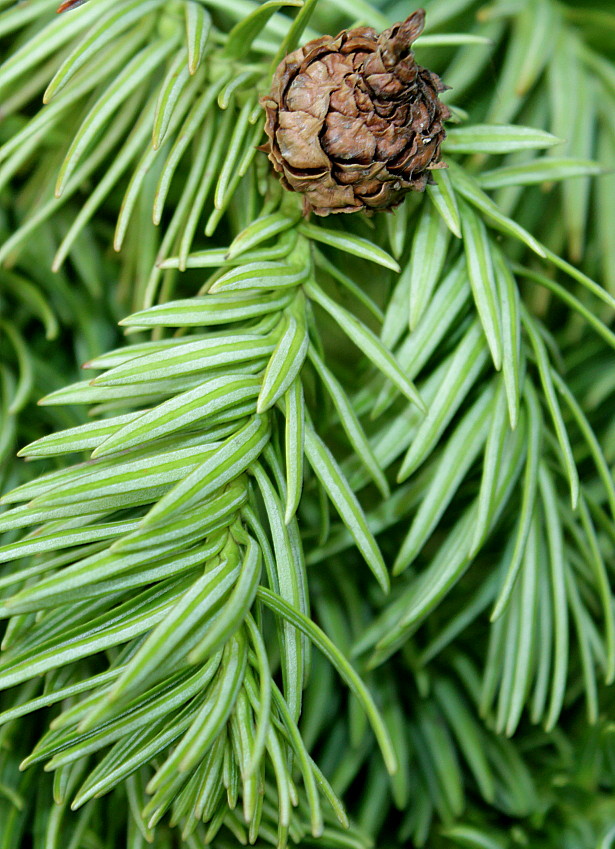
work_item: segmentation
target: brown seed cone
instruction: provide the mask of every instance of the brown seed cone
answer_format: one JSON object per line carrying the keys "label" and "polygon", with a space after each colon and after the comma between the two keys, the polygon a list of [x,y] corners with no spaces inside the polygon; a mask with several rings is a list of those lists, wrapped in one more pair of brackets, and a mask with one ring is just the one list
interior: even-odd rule
{"label": "brown seed cone", "polygon": [[417,65],[410,47],[423,30],[425,13],[418,9],[406,21],[394,25],[379,35],[370,26],[342,31],[337,37],[323,36],[290,53],[280,64],[274,74],[271,93],[260,100],[267,113],[265,130],[270,140],[261,149],[267,153],[284,186],[304,194],[304,212],[314,211],[317,215],[364,210],[387,209],[398,205],[409,190],[424,191],[431,169],[444,167],[439,161],[441,143],[445,136],[442,122],[450,116],[448,108],[437,97],[445,88],[437,75]]}

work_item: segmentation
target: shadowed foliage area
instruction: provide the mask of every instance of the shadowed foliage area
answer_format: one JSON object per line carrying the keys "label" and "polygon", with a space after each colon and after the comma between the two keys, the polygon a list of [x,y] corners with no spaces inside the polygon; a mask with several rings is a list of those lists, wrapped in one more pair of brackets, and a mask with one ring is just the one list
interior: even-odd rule
{"label": "shadowed foliage area", "polygon": [[[89,0],[56,15],[57,0],[0,0],[0,849],[231,849],[238,846],[608,849],[615,840],[615,12],[608,0],[429,0],[413,59],[390,28],[414,12],[406,3],[367,0]],[[289,83],[279,62],[311,40],[338,36],[332,69],[345,62],[369,81],[368,116],[352,139],[334,121],[276,136]],[[396,205],[392,212],[302,216],[303,196],[284,187],[259,146],[271,141],[287,187],[325,184],[333,205]],[[406,136],[378,159],[391,84],[424,87],[390,109]],[[312,99],[347,122],[368,95],[367,83],[353,79],[352,97]],[[290,161],[307,138],[327,161],[318,172]],[[320,73],[314,53],[301,73]]]}

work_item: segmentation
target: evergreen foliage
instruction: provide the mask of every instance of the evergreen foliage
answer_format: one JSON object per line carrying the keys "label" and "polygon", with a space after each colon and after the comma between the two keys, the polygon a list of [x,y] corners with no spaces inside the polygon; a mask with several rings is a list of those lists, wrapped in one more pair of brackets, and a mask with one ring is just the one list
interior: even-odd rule
{"label": "evergreen foliage", "polygon": [[542,0],[429,0],[426,30],[415,47],[418,61],[442,76],[453,117],[443,149],[448,168],[390,215],[301,219],[299,197],[283,191],[257,146],[263,139],[262,97],[279,60],[301,42],[360,23],[382,29],[412,12],[407,3],[349,0],[93,0],[56,17],[57,0],[0,1],[0,307],[1,615],[5,623],[0,660],[0,849],[93,849],[312,845],[358,849],[371,846],[607,848],[615,841],[615,600],[615,353],[615,14],[607,0],[579,4]]}

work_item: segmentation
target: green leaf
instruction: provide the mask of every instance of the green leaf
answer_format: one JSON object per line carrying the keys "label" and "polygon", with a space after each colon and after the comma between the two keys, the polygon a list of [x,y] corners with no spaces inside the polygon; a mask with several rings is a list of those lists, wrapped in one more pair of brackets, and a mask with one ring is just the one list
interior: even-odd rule
{"label": "green leaf", "polygon": [[[295,609],[307,613],[309,609],[308,600],[305,596],[305,581],[300,578],[304,568],[294,552],[285,522],[281,503],[267,475],[258,463],[252,469],[262,495],[270,527],[275,556],[275,563],[277,578],[275,591]],[[304,667],[305,661],[301,637],[294,628],[285,623],[283,629],[281,645],[281,659],[285,698],[294,721],[298,721],[301,711]]]}
{"label": "green leaf", "polygon": [[[536,669],[531,700],[531,711],[530,715],[533,722],[544,720],[546,702],[548,693],[549,685],[552,680],[552,662],[554,635],[554,626],[553,605],[549,583],[549,575],[547,569],[538,571],[539,589],[539,602],[536,624],[537,634],[536,645],[538,649],[535,665]],[[541,558],[547,559],[547,553],[543,533],[539,542]]]}
{"label": "green leaf", "polygon": [[517,266],[515,269],[517,273],[555,293],[561,300],[577,312],[607,343],[610,347],[615,348],[615,335],[606,324],[578,299],[566,289],[555,281],[541,273],[522,267]]}
{"label": "green leaf", "polygon": [[[126,356],[123,362],[111,356],[96,360],[97,368],[111,366],[110,370],[94,379],[94,385],[109,386],[128,386],[203,372],[206,377],[209,370],[224,368],[231,370],[243,363],[269,356],[274,349],[275,343],[272,335],[262,335],[250,332],[242,333],[235,332],[219,334],[215,332],[206,338],[190,337],[194,341],[167,340],[165,347],[151,352],[143,346],[134,346],[135,357]],[[134,348],[126,348],[123,353],[128,354]]]}
{"label": "green leaf", "polygon": [[468,763],[485,800],[491,802],[495,796],[495,782],[493,773],[489,765],[482,740],[481,727],[477,722],[467,704],[459,695],[458,691],[447,678],[441,677],[434,684],[435,694],[439,705],[455,736],[456,740]]}
{"label": "green leaf", "polygon": [[400,546],[393,568],[393,572],[396,576],[409,567],[430,536],[444,513],[483,445],[487,435],[488,418],[492,413],[493,392],[489,385],[459,424],[446,444],[430,484],[424,493],[422,501],[409,529]]}
{"label": "green leaf", "polygon": [[[409,313],[410,295],[410,290],[412,282],[412,262],[407,262],[401,273],[389,298],[380,335],[381,340],[385,346],[391,349],[397,344],[399,340],[408,331],[408,322],[407,317]],[[397,390],[388,386],[380,391],[397,394]]]}
{"label": "green leaf", "polygon": [[468,273],[476,307],[491,353],[495,369],[500,370],[502,363],[502,334],[501,318],[490,243],[485,226],[471,208],[464,204],[462,208],[462,225]]}
{"label": "green leaf", "polygon": [[[223,558],[219,563],[210,566],[205,573],[190,586],[168,613],[149,634],[138,650],[126,665],[110,690],[105,700],[88,715],[82,726],[83,730],[88,730],[100,722],[104,715],[104,709],[115,702],[124,703],[142,694],[143,686],[171,655],[178,667],[180,659],[185,661],[187,650],[190,644],[186,639],[201,622],[210,618],[217,604],[229,594],[239,574],[239,568],[236,562],[230,562]],[[212,677],[221,660],[212,657]]]}
{"label": "green leaf", "polygon": [[464,806],[463,782],[456,751],[446,725],[432,703],[423,702],[417,712],[417,726],[416,733],[412,733],[411,739],[414,744],[419,762],[429,776],[428,781],[437,786],[436,792],[439,798],[439,807],[447,820],[450,812],[454,816],[460,816]]}
{"label": "green leaf", "polygon": [[427,186],[427,192],[431,201],[434,205],[451,232],[458,238],[461,238],[461,221],[457,201],[452,183],[449,175],[446,171],[437,169],[432,172],[433,184]]}
{"label": "green leaf", "polygon": [[463,824],[459,824],[443,829],[442,833],[444,837],[452,841],[456,844],[467,849],[506,849],[507,845],[501,837],[479,827]]}
{"label": "green leaf", "polygon": [[603,173],[603,168],[599,163],[586,160],[567,158],[550,158],[546,157],[518,165],[512,165],[481,173],[478,179],[479,185],[485,189],[498,189],[506,186],[525,185],[531,185],[560,180],[565,180],[571,177],[597,175]]}
{"label": "green leaf", "polygon": [[258,584],[260,580],[262,565],[262,558],[259,546],[252,538],[248,536],[247,543],[242,559],[239,577],[228,600],[220,614],[207,629],[204,636],[191,651],[189,655],[189,662],[193,664],[200,663],[228,641],[243,623],[253,602]]}
{"label": "green leaf", "polygon": [[398,264],[392,257],[376,244],[353,234],[331,230],[303,222],[298,227],[300,233],[309,239],[322,243],[341,251],[373,262],[394,271],[399,272],[400,268]]}
{"label": "green leaf", "polygon": [[485,447],[483,463],[483,469],[479,494],[476,526],[471,551],[471,556],[475,556],[487,534],[492,516],[492,511],[502,455],[505,441],[508,435],[505,419],[506,409],[501,387],[497,391],[491,414],[491,421]]}
{"label": "green leaf", "polygon": [[210,681],[215,675],[220,660],[218,656],[213,662],[192,675],[183,671],[150,688],[126,706],[124,711],[115,713],[111,719],[101,725],[88,724],[89,717],[75,729],[60,732],[60,738],[54,743],[53,737],[55,729],[48,735],[49,741],[47,747],[43,738],[30,757],[23,762],[21,767],[52,756],[45,768],[49,770],[62,768],[118,740],[139,738],[160,719],[177,713],[177,709],[201,692],[205,691]]}
{"label": "green leaf", "polygon": [[264,587],[258,587],[257,597],[272,610],[305,634],[324,655],[334,667],[363,707],[373,729],[389,773],[394,774],[397,769],[397,761],[392,742],[382,719],[367,688],[352,666],[322,630],[313,622],[283,600],[279,595]]}
{"label": "green leaf", "polygon": [[507,638],[505,666],[505,673],[510,671],[506,681],[507,686],[501,687],[498,716],[498,731],[511,737],[517,727],[523,708],[525,699],[530,687],[532,667],[532,656],[535,638],[539,556],[537,541],[537,522],[534,514],[523,556],[522,571],[515,589],[515,602],[510,608],[510,617],[515,619],[514,626],[515,639]]}
{"label": "green leaf", "polygon": [[215,280],[210,290],[212,293],[223,292],[250,291],[258,291],[270,289],[283,290],[295,287],[307,278],[308,269],[279,262],[265,262],[253,262],[238,266],[228,271]]}
{"label": "green leaf", "polygon": [[144,520],[144,525],[159,525],[180,511],[184,511],[201,501],[217,489],[232,480],[247,469],[260,454],[270,437],[268,417],[254,416],[244,426],[215,449],[206,460],[198,465],[162,497],[150,510]]}
{"label": "green leaf", "polygon": [[281,60],[298,46],[302,35],[307,26],[316,6],[318,0],[304,0],[302,7],[292,23],[280,44],[271,63],[271,71],[274,72]]}
{"label": "green leaf", "polygon": [[225,85],[218,96],[218,104],[221,110],[226,110],[234,99],[236,94],[250,83],[252,83],[259,78],[259,71],[252,68],[244,71],[238,74]]}
{"label": "green leaf", "polygon": [[404,481],[429,456],[441,435],[484,367],[487,357],[487,352],[481,331],[477,323],[473,323],[460,343],[450,361],[443,381],[436,396],[418,429],[398,473],[398,482]]}
{"label": "green leaf", "polygon": [[164,141],[171,119],[180,99],[182,92],[188,81],[190,75],[187,60],[187,54],[180,50],[175,56],[160,87],[156,105],[156,109],[153,123],[152,140],[153,149],[158,150]]}
{"label": "green leaf", "polygon": [[[470,297],[470,288],[468,284],[464,258],[462,256],[455,264],[438,287],[426,310],[415,329],[404,341],[397,351],[396,358],[401,368],[408,378],[414,378],[447,336],[455,322],[459,320],[461,311]],[[397,388],[387,384],[381,391],[371,413],[372,418],[377,418],[390,404],[397,395]]]}
{"label": "green leaf", "polygon": [[444,34],[425,35],[421,35],[414,44],[415,47],[441,47],[463,45],[469,44],[472,45],[489,45],[492,43],[490,39],[480,35],[467,34],[463,33],[442,33]]}
{"label": "green leaf", "polygon": [[20,300],[27,303],[32,312],[38,316],[45,328],[45,339],[50,340],[57,338],[60,328],[57,316],[40,289],[24,277],[4,269],[2,275],[2,284],[5,291],[13,293]]}
{"label": "green leaf", "polygon": [[510,424],[513,429],[516,427],[519,411],[520,384],[522,379],[521,368],[521,332],[518,287],[509,267],[500,251],[496,249],[493,253],[494,270],[501,315],[502,341],[502,373],[507,400]]}
{"label": "green leaf", "polygon": [[290,6],[301,7],[303,4],[302,0],[267,0],[250,14],[245,17],[233,27],[229,34],[223,49],[223,55],[236,60],[241,59],[250,51],[253,41],[267,23],[270,17],[280,8],[284,6]]}
{"label": "green leaf", "polygon": [[282,309],[288,305],[293,293],[275,293],[269,294],[216,294],[184,300],[168,302],[134,314],[120,321],[121,326],[147,327],[168,326],[166,327],[204,326],[236,322],[264,315]]}
{"label": "green leaf", "polygon": [[[103,177],[87,199],[63,239],[54,257],[52,267],[55,272],[62,266],[74,243],[88,221],[95,213],[104,199],[142,148],[148,135],[151,103],[141,113],[139,121]],[[141,187],[140,180],[143,174],[143,170],[149,167],[151,161],[145,156],[134,174],[126,193],[124,204],[118,217],[118,225],[114,247],[121,238],[120,234],[123,212],[126,216],[126,222],[131,210],[132,195],[136,196]]]}
{"label": "green leaf", "polygon": [[527,451],[524,476],[522,487],[520,512],[513,546],[510,552],[510,561],[507,566],[504,580],[491,616],[492,621],[498,619],[508,603],[522,563],[533,516],[538,483],[538,469],[540,458],[542,431],[544,426],[540,407],[532,382],[528,380],[525,387],[525,408],[527,416]]}
{"label": "green leaf", "polygon": [[191,75],[195,74],[204,58],[205,50],[211,30],[212,23],[211,14],[198,3],[189,0],[185,4],[186,41],[188,53],[188,68]]}
{"label": "green leaf", "polygon": [[[304,780],[310,816],[310,825],[313,836],[318,837],[323,833],[323,821],[319,797],[316,786],[315,775],[316,771],[296,724],[281,693],[274,682],[273,687],[273,694],[274,702],[280,714],[292,751],[296,757],[298,765]],[[284,603],[280,598],[280,602]]]}
{"label": "green leaf", "polygon": [[615,296],[604,290],[601,286],[575,266],[564,260],[547,248],[544,248],[544,255],[551,263],[579,282],[585,288],[609,306],[611,310],[615,310]]}
{"label": "green leaf", "polygon": [[56,185],[56,198],[62,194],[70,177],[90,144],[117,109],[145,78],[155,70],[174,47],[173,41],[163,41],[150,44],[137,54],[128,64],[93,106],[74,137],[59,173]]}
{"label": "green leaf", "polygon": [[545,465],[541,463],[539,470],[539,487],[543,504],[549,552],[549,571],[553,610],[554,638],[554,653],[551,686],[551,696],[545,724],[546,730],[551,730],[556,723],[563,705],[568,665],[569,640],[568,631],[568,609],[565,584],[565,567],[562,530],[557,506],[555,485]]}
{"label": "green leaf", "polygon": [[[256,154],[259,142],[263,134],[263,130],[256,115],[257,107],[253,107],[248,117],[249,121],[256,121],[256,125],[243,141],[235,172],[223,193],[221,182],[216,186],[215,208],[208,219],[205,229],[205,236],[212,236],[228,207],[241,180],[247,173]],[[224,173],[219,176],[223,177]]]}
{"label": "green leaf", "polygon": [[340,422],[351,444],[384,498],[390,498],[390,490],[387,479],[379,465],[352,405],[341,385],[316,352],[312,345],[309,350],[309,357],[333,402],[338,414]]}
{"label": "green leaf", "polygon": [[[214,117],[205,123],[201,132],[197,137],[189,176],[174,214],[172,224],[165,236],[164,252],[162,246],[159,252],[160,259],[165,255],[174,239],[179,237],[179,268],[183,271],[202,212],[218,172],[219,165],[232,133],[234,112],[228,109],[217,122]],[[229,190],[229,198],[235,189],[233,182]],[[214,209],[212,215],[219,211]],[[148,303],[154,302],[152,298]]]}
{"label": "green leaf", "polygon": [[[610,238],[610,234],[615,228],[615,174],[611,171],[600,178],[596,184],[596,202],[599,213],[596,217],[596,225],[602,258],[602,271],[605,287],[610,293],[615,294],[615,241]],[[602,164],[609,168],[610,163],[615,162],[615,134],[602,132],[598,136],[596,156]]]}
{"label": "green leaf", "polygon": [[409,381],[402,371],[391,353],[382,343],[375,334],[352,314],[339,305],[327,295],[314,283],[310,281],[305,286],[306,294],[328,312],[348,336],[381,372],[398,387],[409,400],[416,404],[421,411],[425,411],[425,406],[413,384]]}
{"label": "green leaf", "polygon": [[48,551],[54,551],[90,543],[115,537],[134,530],[137,526],[138,522],[117,521],[76,529],[59,530],[51,533],[39,533],[33,538],[28,538],[0,547],[0,562],[6,562],[23,557],[42,553]]}
{"label": "green leaf", "polygon": [[221,528],[225,528],[234,520],[237,512],[246,501],[248,496],[245,479],[239,478],[226,486],[218,494],[214,495],[204,504],[200,505],[189,513],[156,528],[139,523],[137,528],[111,545],[110,551],[115,554],[126,554],[139,551],[152,551],[157,548],[184,547],[200,541],[207,535]]}
{"label": "green leaf", "polygon": [[575,578],[569,566],[565,571],[565,583],[567,598],[575,627],[586,699],[587,721],[593,726],[598,720],[598,689],[596,680],[594,660],[592,650],[591,640],[588,627],[589,615],[581,599]]}
{"label": "green leaf", "polygon": [[222,534],[212,534],[211,541],[192,548],[185,554],[181,554],[175,541],[165,545],[146,547],[136,551],[116,552],[108,548],[89,554],[88,549],[81,550],[82,558],[19,592],[10,598],[13,611],[35,611],[57,606],[70,598],[108,596],[111,590],[145,586],[153,581],[159,581],[180,575],[201,565],[219,552],[226,538]]}
{"label": "green leaf", "polygon": [[327,273],[336,281],[349,291],[357,300],[365,306],[378,322],[382,322],[384,318],[382,311],[378,306],[361,287],[345,274],[343,270],[336,265],[332,263],[316,248],[313,252],[315,265]]}
{"label": "green leaf", "polygon": [[572,509],[576,509],[578,501],[580,485],[578,472],[564,421],[551,377],[551,369],[547,352],[545,345],[539,334],[535,321],[523,307],[522,313],[523,323],[533,348],[547,405],[549,409],[561,451],[562,460],[569,479]]}
{"label": "green leaf", "polygon": [[17,328],[0,318],[0,330],[8,339],[17,359],[18,369],[18,380],[7,411],[9,415],[13,415],[21,411],[29,400],[32,391],[34,380],[34,365],[29,347]]}
{"label": "green leaf", "polygon": [[55,74],[48,86],[43,97],[43,102],[48,103],[101,48],[114,41],[124,31],[132,25],[163,4],[163,0],[132,0],[132,2],[121,4],[119,9],[113,7],[100,17],[93,27],[63,62]]}
{"label": "green leaf", "polygon": [[232,259],[294,226],[298,219],[281,212],[275,212],[258,218],[251,223],[233,239],[226,255],[227,259]]}
{"label": "green leaf", "polygon": [[231,409],[257,396],[260,389],[260,380],[255,377],[229,374],[225,376],[211,379],[192,390],[178,395],[133,419],[99,444],[92,454],[93,459],[140,445],[146,445],[155,439],[172,434],[178,430],[191,427],[211,415],[227,409]]}
{"label": "green leaf", "polygon": [[203,120],[213,105],[221,89],[227,80],[226,76],[222,75],[219,79],[211,83],[205,91],[194,103],[174,141],[163,166],[157,184],[153,207],[153,222],[157,225],[161,221],[166,199],[177,167],[182,157],[198,130],[203,127]]}
{"label": "green leaf", "polygon": [[156,773],[148,785],[148,792],[152,792],[159,787],[162,781],[177,770],[184,772],[196,766],[216,737],[224,727],[235,704],[245,672],[247,659],[247,647],[244,635],[237,635],[230,640],[225,649],[214,690],[200,710],[176,747]]}
{"label": "green leaf", "polygon": [[[271,675],[266,646],[260,631],[251,615],[249,614],[245,618],[246,625],[254,650],[260,685],[259,704],[257,711],[257,725],[254,737],[254,744],[250,762],[247,768],[247,774],[254,774],[258,768],[271,732],[270,725],[270,714],[272,699],[272,686]],[[284,819],[282,799],[280,800],[280,818]],[[274,768],[277,772],[275,761]]]}
{"label": "green leaf", "polygon": [[82,623],[71,629],[65,629],[60,639],[51,640],[21,653],[7,652],[0,666],[0,686],[7,687],[26,681],[41,673],[63,666],[80,658],[89,656],[126,641],[149,630],[163,618],[186,588],[188,578],[167,580],[149,589],[110,612],[94,618],[84,627]]}
{"label": "green leaf", "polygon": [[270,409],[287,390],[301,371],[308,349],[308,336],[307,327],[300,308],[287,312],[285,318],[285,326],[278,343],[267,365],[263,378],[257,404],[257,413],[263,413]]}
{"label": "green leaf", "polygon": [[55,506],[83,504],[84,500],[90,503],[107,497],[111,498],[124,494],[138,492],[151,488],[166,487],[182,479],[205,459],[216,452],[216,444],[206,444],[200,448],[191,447],[155,454],[155,464],[151,453],[131,461],[119,462],[115,460],[100,461],[84,469],[76,469],[77,474],[70,474],[66,482],[54,482],[34,498],[33,506],[51,508]]}
{"label": "green leaf", "polygon": [[612,515],[615,519],[615,482],[610,472],[608,464],[596,435],[581,407],[564,381],[555,370],[551,368],[551,377],[557,390],[563,398],[572,414],[588,446],[604,488]]}
{"label": "green leaf", "polygon": [[0,725],[32,712],[96,688],[104,685],[115,680],[121,671],[121,667],[116,667],[90,677],[76,683],[59,688],[40,696],[21,703],[10,709],[3,711],[0,715]]}
{"label": "green leaf", "polygon": [[463,170],[454,163],[450,163],[449,168],[455,189],[484,215],[493,227],[523,242],[541,258],[545,258],[549,255],[547,249],[531,234],[512,219],[504,215],[493,201],[481,190],[476,182]]}
{"label": "green leaf", "polygon": [[404,203],[393,209],[391,215],[386,217],[386,226],[388,238],[394,257],[398,260],[403,253],[408,232],[408,225],[410,217],[410,203]]}
{"label": "green leaf", "polygon": [[[471,562],[469,554],[476,518],[476,502],[472,502],[448,534],[427,568],[388,606],[374,623],[368,627],[355,645],[355,652],[359,654],[376,643],[376,652],[370,660],[370,666],[378,665],[405,642],[423,620],[437,605],[467,570]],[[509,449],[509,454],[502,463],[504,473],[499,480],[494,509],[494,521],[507,502],[518,476],[523,448],[522,440],[516,432],[514,442]]]}
{"label": "green leaf", "polygon": [[487,117],[494,122],[511,121],[525,102],[527,95],[539,76],[545,64],[550,60],[560,26],[561,16],[548,0],[536,0],[538,1],[521,9],[513,24],[510,44],[508,48],[498,88],[498,97],[494,98]]}
{"label": "green leaf", "polygon": [[444,146],[445,152],[464,153],[480,153],[501,154],[515,152],[521,150],[546,148],[562,143],[562,140],[542,130],[514,125],[478,124],[471,126],[455,128],[448,131]]}
{"label": "green leaf", "polygon": [[[143,40],[137,33],[122,37],[114,47],[113,53],[109,47],[93,60],[91,74],[101,75],[97,77],[89,75],[79,80],[60,97],[42,110],[0,146],[0,160],[5,160],[12,154],[18,155],[26,143],[31,147],[34,140],[47,131],[59,121],[70,106],[94,88],[102,75],[108,76],[129,60]],[[6,182],[6,174],[2,179]]]}
{"label": "green leaf", "polygon": [[356,544],[383,590],[387,592],[389,588],[389,577],[381,553],[375,540],[369,529],[362,509],[333,456],[317,434],[311,424],[306,423],[305,434],[305,451],[310,464],[344,523],[350,532]]}
{"label": "green leaf", "polygon": [[589,544],[591,565],[593,570],[603,612],[606,648],[605,680],[607,684],[612,682],[615,677],[615,609],[612,603],[609,580],[605,562],[602,555],[597,535],[588,509],[585,501],[581,498],[580,505],[580,514],[581,522]]}
{"label": "green leaf", "polygon": [[214,194],[214,207],[219,210],[224,208],[225,201],[231,191],[232,182],[235,174],[239,173],[245,136],[248,130],[249,120],[254,104],[253,100],[247,100],[242,107],[233,124],[233,131],[227,146],[225,155],[221,165],[217,171],[218,177]]}
{"label": "green leaf", "polygon": [[[595,88],[580,61],[577,37],[571,32],[563,31],[558,39],[549,68],[549,96],[552,119],[551,124],[555,132],[565,131],[565,143],[563,153],[586,159],[592,158],[596,132],[596,103]],[[580,262],[584,251],[591,182],[588,176],[567,180],[562,186],[563,217],[567,237],[569,254],[576,263]],[[569,119],[574,114],[574,121]]]}
{"label": "green leaf", "polygon": [[[129,345],[123,344],[119,347],[95,356],[83,364],[82,368],[88,370],[101,370],[115,367],[129,362],[147,354],[164,353],[166,349],[182,343],[176,336],[171,338],[150,340],[143,342],[137,342]],[[190,341],[199,341],[217,334],[191,334]]]}
{"label": "green leaf", "polygon": [[[276,242],[275,246],[250,250],[236,258],[228,259],[228,252],[226,248],[215,248],[194,252],[185,258],[185,268],[206,268],[226,266],[230,267],[253,261],[274,261],[285,258],[292,250],[295,245],[297,237],[296,229],[288,229]],[[162,269],[178,268],[180,264],[179,257],[171,257],[159,263]]]}
{"label": "green leaf", "polygon": [[[90,24],[95,21],[99,13],[95,6],[84,9],[79,15],[73,16],[68,20],[61,18],[56,18],[43,27],[37,32],[32,34],[3,63],[0,69],[0,87],[4,88],[10,82],[21,75],[30,71],[44,58],[57,52],[62,46]],[[15,8],[13,12],[14,16],[5,15],[5,23],[8,30],[9,21],[13,18],[16,27],[28,22],[22,8]],[[34,17],[38,17],[42,10],[37,4],[32,4],[31,9]]]}
{"label": "green leaf", "polygon": [[286,391],[284,398],[285,430],[286,491],[285,524],[289,524],[296,513],[301,497],[303,485],[304,430],[305,422],[305,406],[302,383],[298,376]]}
{"label": "green leaf", "polygon": [[104,794],[163,751],[179,737],[191,721],[196,709],[193,701],[180,711],[173,714],[167,722],[160,720],[144,732],[121,740],[109,751],[91,772],[77,793],[71,805],[75,811],[93,797]]}
{"label": "green leaf", "polygon": [[414,235],[410,260],[409,317],[409,324],[410,330],[415,330],[418,322],[430,300],[434,288],[441,274],[446,258],[449,232],[444,225],[441,219],[430,206],[426,205]]}

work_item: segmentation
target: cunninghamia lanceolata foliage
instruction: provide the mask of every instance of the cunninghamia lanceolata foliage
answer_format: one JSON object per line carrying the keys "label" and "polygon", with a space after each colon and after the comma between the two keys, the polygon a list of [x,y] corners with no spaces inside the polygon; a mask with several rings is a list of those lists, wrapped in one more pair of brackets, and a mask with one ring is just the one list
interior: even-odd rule
{"label": "cunninghamia lanceolata foliage", "polygon": [[[615,675],[615,624],[611,586],[615,507],[612,255],[613,194],[601,187],[598,217],[588,202],[590,179],[602,169],[589,157],[615,150],[610,65],[594,36],[552,0],[487,7],[475,21],[476,2],[455,3],[459,33],[449,32],[450,4],[427,3],[428,32],[412,45],[421,63],[442,73],[454,122],[441,148],[448,167],[389,216],[341,216],[323,226],[301,218],[300,197],[284,191],[257,146],[263,142],[263,97],[280,62],[304,43],[352,25],[344,4],[308,1],[297,10],[239,0],[99,0],[53,18],[54,2],[9,7],[0,0],[0,37],[12,39],[0,76],[5,123],[0,124],[0,246],[3,319],[8,355],[2,367],[3,532],[0,613],[7,622],[0,658],[0,835],[6,846],[132,845],[228,847],[247,842],[358,847],[381,844],[594,846],[608,839],[614,815],[615,743],[608,719]],[[400,16],[363,5],[364,23],[382,33]],[[483,85],[490,59],[503,55],[497,88]],[[71,385],[72,344],[89,377]],[[46,464],[39,476],[11,458],[18,444],[21,456]],[[127,339],[114,341],[112,326],[121,309]],[[31,334],[37,319],[57,344]],[[105,250],[114,226],[117,263]]]}

